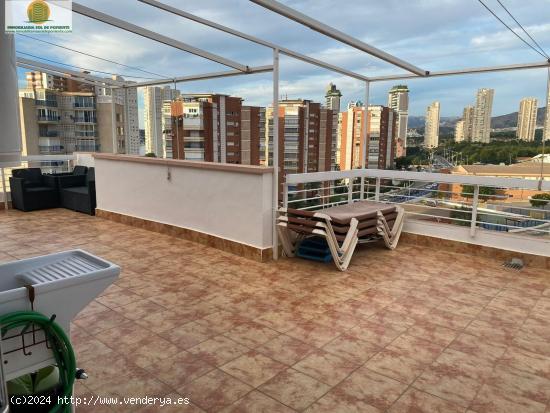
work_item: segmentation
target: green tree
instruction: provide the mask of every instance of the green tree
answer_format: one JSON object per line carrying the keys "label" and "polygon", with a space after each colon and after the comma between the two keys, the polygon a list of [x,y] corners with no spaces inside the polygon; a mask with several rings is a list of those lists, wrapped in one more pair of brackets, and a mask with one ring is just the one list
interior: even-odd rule
{"label": "green tree", "polygon": [[549,204],[550,204],[550,193],[541,193],[539,194],[533,195],[529,201],[532,206],[535,207],[543,207]]}
{"label": "green tree", "polygon": [[[483,198],[487,198],[496,195],[496,189],[492,187],[487,187],[481,186],[479,189],[479,195],[483,197]],[[472,185],[462,185],[462,191],[461,195],[466,198],[473,198],[474,194],[474,186]]]}

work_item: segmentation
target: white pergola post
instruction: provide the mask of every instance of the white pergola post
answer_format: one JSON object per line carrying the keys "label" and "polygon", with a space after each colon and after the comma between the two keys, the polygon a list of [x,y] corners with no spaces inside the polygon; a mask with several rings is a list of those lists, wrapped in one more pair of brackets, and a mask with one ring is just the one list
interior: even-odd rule
{"label": "white pergola post", "polygon": [[114,92],[112,88],[110,88],[111,98],[111,118],[112,126],[111,130],[112,136],[112,144],[113,146],[112,151],[113,155],[118,153],[118,149],[116,122],[116,108]]}
{"label": "white pergola post", "polygon": [[[369,102],[370,82],[366,80],[365,85],[365,100],[364,104],[365,110],[364,114],[365,118],[364,117],[362,125],[363,133],[363,144],[361,156],[362,156],[362,162],[361,160],[362,169],[366,169],[366,163],[367,151],[368,139],[367,137],[369,129],[368,120],[368,108]],[[360,179],[361,179],[360,195],[360,199],[363,200],[364,198],[364,188],[365,178],[363,174]]]}
{"label": "white pergola post", "polygon": [[273,140],[272,147],[273,153],[272,157],[273,161],[273,213],[272,237],[273,241],[273,259],[278,259],[278,244],[277,221],[278,208],[279,184],[278,185],[279,177],[279,107],[279,49],[275,48],[273,50],[273,132]]}
{"label": "white pergola post", "polygon": [[542,141],[542,146],[541,169],[540,174],[539,189],[543,189],[542,188],[544,177],[545,150],[546,139],[550,139],[550,118],[549,113],[550,107],[549,109],[550,101],[550,67],[548,67],[547,71],[547,75],[546,82],[547,80],[546,97],[546,108],[545,119],[543,128]]}

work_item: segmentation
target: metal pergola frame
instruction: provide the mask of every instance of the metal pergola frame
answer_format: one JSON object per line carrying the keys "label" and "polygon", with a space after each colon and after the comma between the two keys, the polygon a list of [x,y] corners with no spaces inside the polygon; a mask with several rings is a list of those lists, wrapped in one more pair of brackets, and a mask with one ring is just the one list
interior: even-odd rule
{"label": "metal pergola frame", "polygon": [[[549,72],[547,79],[547,88],[550,92],[550,61],[521,64],[429,72],[338,30],[274,0],[248,0],[322,34],[410,72],[403,74],[368,77],[275,44],[194,15],[155,0],[138,0],[138,1],[179,16],[272,49],[273,53],[273,64],[267,66],[251,67],[195,47],[109,15],[84,6],[76,2],[71,3],[74,12],[141,36],[232,68],[232,70],[141,82],[118,82],[60,68],[26,59],[17,58],[19,65],[69,77],[88,83],[116,88],[131,88],[210,79],[258,73],[273,72],[273,213],[273,258],[278,259],[278,240],[276,228],[276,217],[278,206],[279,187],[278,182],[279,177],[278,162],[279,149],[278,145],[279,113],[279,55],[282,54],[365,82],[365,121],[363,127],[362,168],[366,167],[366,158],[369,94],[370,83],[387,81],[507,71],[547,68]],[[364,178],[361,178],[361,199],[364,198]]]}

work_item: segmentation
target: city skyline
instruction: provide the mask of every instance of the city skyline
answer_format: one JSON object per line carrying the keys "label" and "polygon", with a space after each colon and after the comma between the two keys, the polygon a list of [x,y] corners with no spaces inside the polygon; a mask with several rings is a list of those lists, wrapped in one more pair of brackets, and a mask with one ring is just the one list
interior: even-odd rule
{"label": "city skyline", "polygon": [[[450,0],[439,6],[436,12],[429,4],[419,3],[410,4],[396,1],[370,5],[369,13],[361,15],[361,24],[353,24],[359,21],[353,7],[338,9],[339,19],[333,19],[334,9],[330,1],[302,1],[297,8],[345,31],[347,27],[356,27],[353,35],[430,70],[445,70],[454,67],[471,67],[541,60],[534,52],[528,49],[478,4],[474,2],[466,7],[458,0]],[[39,35],[43,39],[68,47],[78,43],[87,45],[86,52],[155,72],[159,71],[168,76],[220,70],[220,66],[180,52],[158,47],[153,43],[79,16],[74,16],[74,30],[73,34]],[[497,115],[513,112],[522,96],[535,96],[543,106],[545,90],[545,72],[535,70],[410,81],[411,97],[409,116],[422,115],[426,106],[435,99],[441,102],[443,116],[458,116],[473,90],[485,87],[497,90],[499,97],[492,112]],[[240,30],[245,28],[253,34],[266,39],[274,39],[281,44],[367,75],[403,72],[377,60],[311,32],[255,6],[246,9],[245,13],[239,12],[239,1],[227,1],[223,16],[223,23]],[[267,64],[270,59],[270,51],[260,51],[248,43],[138,4],[129,9],[126,1],[115,2],[83,0],[84,5],[91,5],[101,10],[111,9],[114,15],[123,16],[138,24],[151,25],[151,16],[162,27],[170,27],[169,32],[184,29],[182,40],[249,64]],[[365,99],[362,82],[281,57],[281,93],[290,97],[323,101],[323,90],[318,87],[332,82],[339,85],[345,102]],[[271,98],[270,74],[233,79],[219,80],[182,85],[185,92],[212,92],[242,96],[248,105],[268,106]],[[544,47],[550,40],[550,26],[544,18],[544,4],[526,4],[517,0],[509,0],[508,5],[524,25]],[[152,76],[49,45],[40,43],[43,57],[87,68],[141,76]],[[220,2],[209,0],[185,6],[189,12],[221,22]],[[385,104],[390,83],[371,84],[371,102],[377,104]],[[17,35],[18,51],[35,53],[37,41]],[[399,8],[400,12],[389,17],[384,11],[388,7]],[[123,50],[116,46],[122,43],[129,45]],[[429,21],[430,33],[424,30]],[[390,23],[392,31],[385,29]]]}

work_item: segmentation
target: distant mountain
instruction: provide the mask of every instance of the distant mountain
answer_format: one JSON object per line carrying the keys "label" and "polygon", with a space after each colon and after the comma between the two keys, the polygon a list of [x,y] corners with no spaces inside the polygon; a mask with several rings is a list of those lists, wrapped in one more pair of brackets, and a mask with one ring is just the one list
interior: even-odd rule
{"label": "distant mountain", "polygon": [[[493,117],[492,116],[491,127],[495,129],[499,128],[516,127],[517,123],[518,112],[514,112],[509,114]],[[537,126],[543,126],[544,121],[544,117],[546,108],[544,107],[542,108],[538,108],[537,115]]]}
{"label": "distant mountain", "polygon": [[[408,121],[408,128],[423,128],[425,125],[425,116],[409,116]],[[458,117],[440,117],[440,126],[444,126],[453,127],[460,118]]]}
{"label": "distant mountain", "polygon": [[[517,120],[518,112],[514,112],[508,114],[492,117],[491,123],[491,127],[495,129],[513,127],[517,127]],[[408,128],[423,128],[425,125],[425,116],[409,116]],[[461,119],[460,117],[441,117],[440,122],[441,127],[454,127],[457,121]],[[538,108],[537,115],[537,126],[543,126],[546,107]]]}

